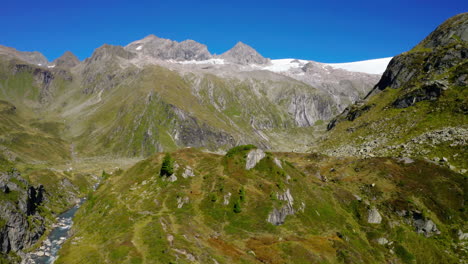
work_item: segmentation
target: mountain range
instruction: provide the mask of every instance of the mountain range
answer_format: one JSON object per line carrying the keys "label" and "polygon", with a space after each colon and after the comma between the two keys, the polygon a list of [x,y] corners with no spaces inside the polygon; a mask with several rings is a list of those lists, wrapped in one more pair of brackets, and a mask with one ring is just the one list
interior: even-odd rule
{"label": "mountain range", "polygon": [[[190,40],[179,42],[150,35],[125,46],[103,45],[82,62],[70,51],[51,62],[39,52],[24,52],[0,45],[0,263],[177,263],[466,263],[468,259],[467,171],[468,107],[468,12],[449,18],[412,49],[394,57],[347,63],[330,64],[298,59],[268,59],[241,41],[221,55],[210,54],[206,45]],[[74,206],[76,213],[73,222],[61,222],[59,214]],[[54,240],[55,230],[71,230]]]}

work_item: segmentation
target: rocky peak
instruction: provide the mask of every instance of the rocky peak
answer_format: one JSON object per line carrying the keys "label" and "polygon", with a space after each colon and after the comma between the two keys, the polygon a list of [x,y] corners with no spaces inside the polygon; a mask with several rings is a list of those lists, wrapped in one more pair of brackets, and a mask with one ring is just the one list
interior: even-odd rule
{"label": "rocky peak", "polygon": [[[411,51],[403,53],[393,58],[390,62],[380,81],[367,97],[387,88],[395,88],[411,89],[421,83],[425,84],[434,80],[438,75],[449,72],[463,72],[462,68],[467,66],[463,65],[468,57],[468,13],[463,13],[450,18],[438,27],[428,36],[415,47]],[[456,80],[449,80],[459,86],[466,86],[468,78],[466,74],[462,75]]]}
{"label": "rocky peak", "polygon": [[222,54],[219,57],[233,63],[244,65],[255,64],[268,64],[270,59],[265,58],[261,55],[253,48],[239,41],[233,48]]}
{"label": "rocky peak", "polygon": [[93,53],[91,57],[85,60],[88,63],[99,61],[115,57],[118,57],[126,59],[131,59],[137,56],[136,55],[136,54],[128,51],[121,46],[119,46],[104,44],[104,45],[96,49]]}
{"label": "rocky peak", "polygon": [[0,55],[3,55],[10,58],[14,58],[32,64],[41,66],[45,66],[49,63],[48,62],[47,58],[42,54],[41,53],[36,51],[32,52],[25,52],[19,51],[13,48],[2,46],[0,44]]}
{"label": "rocky peak", "polygon": [[53,61],[53,65],[57,66],[55,67],[71,68],[79,64],[80,60],[71,52],[70,51],[66,51],[63,55]]}
{"label": "rocky peak", "polygon": [[440,46],[445,46],[450,44],[455,43],[460,40],[465,42],[468,41],[468,13],[463,13],[450,18],[443,23],[439,26],[428,36],[420,43],[415,47],[434,48]]}
{"label": "rocky peak", "polygon": [[179,61],[192,60],[206,60],[212,57],[206,46],[193,40],[186,40],[181,42],[173,41],[168,39],[160,38],[154,35],[150,35],[140,40],[131,43],[125,47],[126,50],[143,54],[155,58],[165,60],[175,60]]}

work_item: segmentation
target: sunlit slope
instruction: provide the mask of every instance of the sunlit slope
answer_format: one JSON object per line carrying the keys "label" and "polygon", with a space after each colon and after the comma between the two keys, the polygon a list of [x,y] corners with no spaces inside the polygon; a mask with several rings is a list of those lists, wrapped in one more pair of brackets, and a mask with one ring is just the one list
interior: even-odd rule
{"label": "sunlit slope", "polygon": [[251,170],[246,170],[246,161],[254,149],[248,146],[230,150],[226,156],[204,153],[194,149],[186,149],[173,153],[174,173],[171,177],[159,175],[164,154],[156,155],[119,174],[109,175],[97,192],[92,195],[76,217],[74,235],[63,247],[58,263],[234,263],[377,263],[391,261],[398,263],[439,263],[442,259],[447,263],[457,263],[460,258],[467,258],[458,248],[458,230],[464,229],[467,216],[464,209],[467,187],[463,176],[437,166],[420,161],[378,158],[361,160],[351,158],[335,159],[312,154],[268,153]]}

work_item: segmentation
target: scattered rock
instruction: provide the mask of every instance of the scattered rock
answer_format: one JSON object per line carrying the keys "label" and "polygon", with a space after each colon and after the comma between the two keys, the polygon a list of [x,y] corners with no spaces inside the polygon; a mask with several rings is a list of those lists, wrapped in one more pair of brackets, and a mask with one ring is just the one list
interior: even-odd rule
{"label": "scattered rock", "polygon": [[368,223],[375,224],[380,224],[382,220],[382,218],[380,214],[376,208],[374,207],[368,210]]}
{"label": "scattered rock", "polygon": [[377,239],[377,243],[381,244],[379,245],[385,245],[389,243],[387,242],[389,242],[386,238],[382,237]]}
{"label": "scattered rock", "polygon": [[183,207],[183,205],[188,203],[189,202],[189,198],[187,197],[181,198],[183,197],[178,197],[177,200],[177,208],[179,208],[179,209]]}
{"label": "scattered rock", "polygon": [[228,205],[230,201],[230,198],[232,194],[229,192],[228,194],[224,195],[224,199],[223,203],[224,205]]}
{"label": "scattered rock", "polygon": [[414,226],[415,226],[418,233],[423,234],[427,237],[429,237],[433,235],[434,234],[440,234],[440,232],[435,224],[432,220],[419,219],[414,221]]}
{"label": "scattered rock", "polygon": [[173,241],[174,239],[173,235],[169,235],[171,234],[167,235],[167,240],[171,246],[173,245]]}
{"label": "scattered rock", "polygon": [[193,177],[195,176],[191,167],[187,166],[184,171],[182,175],[183,178]]}
{"label": "scattered rock", "polygon": [[468,239],[468,233],[465,233],[461,231],[463,230],[458,230],[458,239],[460,240],[464,240]]}
{"label": "scattered rock", "polygon": [[274,162],[278,167],[283,168],[280,160],[275,157],[274,160]]}
{"label": "scattered rock", "polygon": [[176,178],[175,174],[172,174],[169,178],[168,176],[168,181],[173,182],[177,181],[177,176]]}

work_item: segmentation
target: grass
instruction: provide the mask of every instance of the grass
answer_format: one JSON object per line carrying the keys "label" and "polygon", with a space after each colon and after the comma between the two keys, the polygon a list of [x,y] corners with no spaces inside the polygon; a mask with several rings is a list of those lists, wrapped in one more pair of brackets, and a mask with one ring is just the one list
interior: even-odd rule
{"label": "grass", "polygon": [[[463,205],[464,181],[462,176],[436,166],[419,161],[412,164],[404,164],[392,159],[338,159],[312,154],[284,153],[269,153],[254,169],[247,171],[243,168],[246,151],[237,149],[229,157],[206,153],[193,149],[184,149],[170,154],[180,167],[175,173],[179,180],[170,182],[158,176],[164,154],[158,154],[137,164],[121,174],[108,177],[98,190],[80,210],[75,219],[75,236],[64,245],[58,263],[77,263],[77,258],[114,262],[118,259],[122,263],[149,263],[190,262],[185,254],[192,254],[199,262],[210,262],[213,258],[220,263],[293,263],[312,262],[335,263],[345,261],[365,263],[382,262],[392,257],[388,250],[392,248],[401,262],[408,263],[415,261],[429,263],[442,259],[453,260],[457,255],[448,245],[452,239],[449,230],[466,221],[467,215],[459,210]],[[435,222],[442,233],[434,238],[427,238],[414,232],[414,227],[395,213],[402,208],[427,212],[426,216]],[[295,215],[287,217],[284,225],[274,226],[266,221],[268,214],[275,208],[281,207],[285,202],[270,198],[272,194],[282,193],[288,188],[294,198]],[[367,224],[367,201],[379,210],[384,219],[381,225]],[[396,242],[390,248],[378,245],[375,240],[381,236]],[[180,176],[186,166],[193,168],[195,176],[186,179]],[[317,172],[331,180],[325,183],[316,177]],[[274,156],[282,161],[283,168],[279,168],[273,161]],[[240,205],[241,211],[236,213],[233,209],[236,204]],[[355,199],[354,193],[362,198],[361,202]],[[228,197],[229,204],[224,204],[224,197]],[[414,201],[404,204],[396,201]],[[392,222],[400,222],[396,227]],[[429,249],[430,254],[422,254]],[[445,217],[450,212],[451,218]]]}

